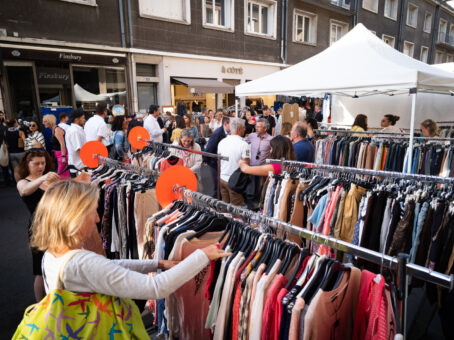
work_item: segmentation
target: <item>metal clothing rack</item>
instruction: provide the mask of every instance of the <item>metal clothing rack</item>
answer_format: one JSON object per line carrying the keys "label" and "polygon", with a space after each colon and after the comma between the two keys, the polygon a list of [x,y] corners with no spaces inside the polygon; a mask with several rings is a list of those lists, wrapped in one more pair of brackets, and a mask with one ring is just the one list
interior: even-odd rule
{"label": "metal clothing rack", "polygon": [[162,147],[175,149],[184,151],[197,154],[210,158],[216,158],[217,160],[217,196],[220,200],[221,197],[220,192],[220,188],[221,184],[220,180],[221,160],[228,161],[229,161],[229,157],[224,156],[217,154],[209,153],[207,152],[194,150],[176,145],[164,143],[157,142],[150,140],[143,140],[145,141],[151,145],[157,145]]}
{"label": "metal clothing rack", "polygon": [[377,170],[363,169],[351,167],[332,165],[311,163],[307,162],[292,161],[271,159],[267,159],[267,163],[281,164],[281,166],[285,166],[297,168],[308,168],[326,170],[331,172],[352,173],[352,174],[365,175],[381,177],[396,178],[403,179],[420,181],[425,182],[433,182],[445,184],[454,184],[454,177],[443,177],[427,175],[411,174],[397,172]]}
{"label": "metal clothing rack", "polygon": [[401,318],[402,331],[405,339],[406,331],[406,324],[408,289],[408,276],[410,275],[421,280],[435,284],[449,289],[450,291],[454,286],[454,275],[447,275],[437,272],[432,271],[427,268],[417,265],[408,263],[408,254],[399,254],[397,258],[387,255],[337,239],[336,238],[315,232],[278,220],[274,218],[259,214],[250,210],[229,204],[215,199],[209,196],[189,190],[183,187],[174,187],[174,192],[181,195],[180,197],[184,198],[188,197],[202,204],[218,210],[224,210],[238,216],[248,219],[254,218],[259,221],[279,229],[287,233],[293,234],[305,239],[310,240],[342,252],[350,254],[398,272],[398,287],[401,293],[402,309]]}
{"label": "metal clothing rack", "polygon": [[99,155],[95,155],[94,158],[97,158],[100,165],[102,165],[106,164],[111,167],[114,167],[120,169],[124,169],[145,176],[159,176],[161,172],[147,168],[142,167],[133,165],[131,164],[125,163],[105,157]]}

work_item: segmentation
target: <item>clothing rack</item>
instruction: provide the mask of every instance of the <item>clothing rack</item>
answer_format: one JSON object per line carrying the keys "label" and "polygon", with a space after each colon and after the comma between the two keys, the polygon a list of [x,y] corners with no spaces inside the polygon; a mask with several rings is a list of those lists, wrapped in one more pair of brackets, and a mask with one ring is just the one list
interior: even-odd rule
{"label": "clothing rack", "polygon": [[171,144],[157,142],[150,140],[144,140],[152,146],[156,145],[161,147],[175,149],[184,151],[192,153],[199,154],[205,157],[212,158],[216,158],[217,160],[217,184],[218,182],[217,191],[217,196],[220,200],[221,197],[220,192],[220,176],[221,164],[221,160],[228,161],[229,161],[229,157],[224,156],[217,154],[210,153],[202,151],[198,151],[180,146]]}
{"label": "clothing rack", "polygon": [[[345,128],[343,127],[350,129],[352,126],[352,124],[343,124],[331,123],[327,123],[319,122],[319,126],[323,127],[327,126],[328,127],[338,127]],[[380,130],[384,128],[380,127],[367,127],[370,129],[375,130]],[[411,130],[408,128],[400,128],[403,130]],[[415,131],[419,131],[419,129],[415,129]],[[323,130],[325,129],[320,129]]]}
{"label": "clothing rack", "polygon": [[[389,135],[389,137],[381,136],[383,138],[389,138],[403,140],[408,140],[412,139],[412,135],[407,137],[401,135],[409,135],[409,133],[401,132],[389,132],[367,131],[362,131],[342,130],[314,130],[318,133],[337,133],[354,134],[379,135]],[[454,141],[454,138],[440,137],[425,137],[413,136],[414,139],[424,140],[445,141]]]}
{"label": "clothing rack", "polygon": [[326,246],[342,252],[347,253],[374,263],[386,268],[397,271],[398,275],[399,289],[401,293],[402,308],[401,319],[402,330],[405,340],[408,290],[408,276],[410,275],[421,280],[435,284],[449,289],[450,291],[454,286],[454,275],[446,275],[418,265],[408,263],[408,254],[399,254],[398,257],[394,257],[343,241],[330,236],[325,235],[292,225],[274,218],[259,214],[250,210],[229,204],[218,200],[206,195],[186,189],[185,187],[175,186],[173,190],[179,196],[183,199],[190,198],[199,204],[216,209],[217,211],[224,210],[237,216],[240,216],[248,220],[254,219],[279,229],[287,233],[291,233],[300,237]]}
{"label": "clothing rack", "polygon": [[109,166],[110,167],[114,167],[120,169],[124,169],[145,176],[159,176],[161,172],[154,170],[122,162],[105,157],[99,155],[95,155],[94,158],[97,158],[100,165],[104,165],[105,164]]}
{"label": "clothing rack", "polygon": [[351,173],[361,175],[365,175],[383,177],[404,179],[420,181],[425,182],[433,182],[445,184],[454,184],[454,178],[450,177],[441,177],[437,176],[413,174],[409,174],[398,172],[364,169],[349,167],[333,165],[294,161],[268,159],[266,163],[280,164],[283,166],[287,166],[297,168],[306,168],[326,170],[332,172]]}

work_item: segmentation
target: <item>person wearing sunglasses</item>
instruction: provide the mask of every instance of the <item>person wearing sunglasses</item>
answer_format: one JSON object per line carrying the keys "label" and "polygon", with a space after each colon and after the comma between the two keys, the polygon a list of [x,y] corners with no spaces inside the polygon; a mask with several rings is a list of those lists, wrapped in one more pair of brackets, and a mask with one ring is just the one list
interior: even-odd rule
{"label": "person wearing sunglasses", "polygon": [[25,145],[24,147],[25,151],[27,151],[33,149],[40,149],[44,150],[45,143],[45,139],[43,134],[42,133],[41,128],[39,124],[36,120],[31,120],[29,126],[30,132],[28,136],[25,141]]}

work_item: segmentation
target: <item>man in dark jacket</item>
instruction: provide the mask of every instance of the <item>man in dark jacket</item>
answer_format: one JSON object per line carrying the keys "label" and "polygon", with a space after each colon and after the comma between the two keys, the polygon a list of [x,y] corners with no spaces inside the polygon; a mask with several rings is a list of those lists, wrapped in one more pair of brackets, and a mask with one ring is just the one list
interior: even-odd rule
{"label": "man in dark jacket", "polygon": [[[207,188],[204,193],[211,196],[215,197],[217,192],[217,175],[217,159],[215,158],[203,157],[204,164],[203,169],[209,171],[210,176],[202,176],[203,180],[207,182],[203,184],[203,188]],[[206,147],[205,152],[216,154],[218,153],[218,146],[219,142],[227,136],[230,131],[230,117],[224,116],[222,120],[222,126],[216,129],[210,137]]]}

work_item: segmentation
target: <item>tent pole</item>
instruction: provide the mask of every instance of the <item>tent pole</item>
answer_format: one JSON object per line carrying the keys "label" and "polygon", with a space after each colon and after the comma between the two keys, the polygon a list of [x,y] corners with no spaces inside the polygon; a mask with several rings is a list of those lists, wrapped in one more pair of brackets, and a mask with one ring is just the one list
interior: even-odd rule
{"label": "tent pole", "polygon": [[407,169],[406,168],[407,173],[411,173],[413,161],[413,157],[414,137],[414,125],[415,119],[416,99],[417,92],[416,88],[410,89],[410,91],[412,98],[411,119],[410,128],[409,152],[410,151],[409,157],[409,161]]}
{"label": "tent pole", "polygon": [[239,99],[235,98],[235,117],[238,117],[238,100]]}

